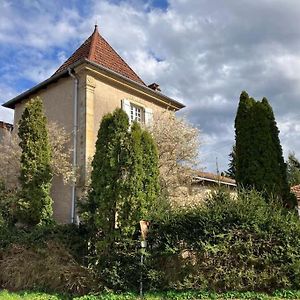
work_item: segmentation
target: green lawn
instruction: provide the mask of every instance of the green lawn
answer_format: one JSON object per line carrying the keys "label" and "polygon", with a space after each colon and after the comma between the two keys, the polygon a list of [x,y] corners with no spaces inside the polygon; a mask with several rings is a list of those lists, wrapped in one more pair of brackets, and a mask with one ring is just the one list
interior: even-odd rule
{"label": "green lawn", "polygon": [[[276,292],[271,295],[260,293],[247,292],[245,293],[229,292],[221,294],[202,292],[193,291],[189,292],[181,292],[169,291],[171,292],[151,293],[146,293],[144,299],[147,300],[186,300],[209,299],[252,299],[263,300],[268,299],[273,300],[278,299],[300,299],[300,291],[286,291]],[[27,292],[13,293],[6,291],[0,291],[0,300],[67,300],[71,299],[78,300],[135,300],[140,298],[137,295],[132,293],[116,294],[109,294],[89,295],[78,297],[74,297],[58,295],[53,295],[44,293],[34,292]]]}

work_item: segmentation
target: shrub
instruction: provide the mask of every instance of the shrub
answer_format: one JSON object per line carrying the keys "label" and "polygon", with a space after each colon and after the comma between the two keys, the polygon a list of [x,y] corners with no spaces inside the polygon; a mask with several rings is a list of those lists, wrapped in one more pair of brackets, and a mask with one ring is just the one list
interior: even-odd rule
{"label": "shrub", "polygon": [[205,207],[177,214],[153,227],[152,234],[149,235],[153,261],[151,266],[162,273],[161,279],[165,280],[162,284],[164,288],[188,289],[211,289],[219,291],[235,290],[240,291],[250,290],[265,291],[292,288],[296,289],[300,287],[300,255],[299,251],[300,243],[300,223],[295,213],[287,211],[271,201],[268,205],[259,193],[253,191],[249,192],[241,191],[236,199],[231,199],[229,195],[221,191],[214,194],[207,201]]}

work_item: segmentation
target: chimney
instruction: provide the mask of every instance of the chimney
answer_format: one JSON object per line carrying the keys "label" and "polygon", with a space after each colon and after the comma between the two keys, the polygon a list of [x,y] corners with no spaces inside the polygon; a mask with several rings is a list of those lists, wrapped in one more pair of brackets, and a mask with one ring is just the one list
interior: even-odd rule
{"label": "chimney", "polygon": [[161,90],[158,84],[157,83],[153,83],[147,86],[155,91],[161,92]]}

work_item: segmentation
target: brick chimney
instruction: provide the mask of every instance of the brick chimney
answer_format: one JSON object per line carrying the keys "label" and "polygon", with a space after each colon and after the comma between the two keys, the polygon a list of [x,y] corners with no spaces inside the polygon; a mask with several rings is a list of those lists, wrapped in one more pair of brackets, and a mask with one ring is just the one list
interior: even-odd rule
{"label": "brick chimney", "polygon": [[153,83],[147,86],[155,91],[161,92],[161,90],[158,84],[157,83]]}

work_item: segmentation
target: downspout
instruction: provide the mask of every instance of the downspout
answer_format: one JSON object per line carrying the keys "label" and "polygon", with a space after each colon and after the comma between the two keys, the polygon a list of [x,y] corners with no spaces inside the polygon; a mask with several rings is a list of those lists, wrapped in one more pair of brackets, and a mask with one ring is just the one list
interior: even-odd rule
{"label": "downspout", "polygon": [[[78,105],[78,79],[72,72],[71,68],[68,68],[68,73],[74,80],[74,96],[73,101],[74,105],[73,114],[73,171],[76,172],[77,166],[77,137],[78,123],[78,119],[77,115],[78,113],[77,109]],[[75,223],[75,214],[76,194],[76,179],[74,179],[74,181],[72,185],[71,202],[71,223]]]}

